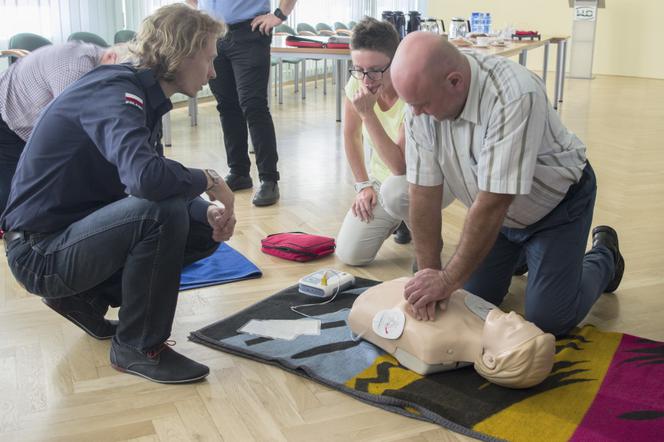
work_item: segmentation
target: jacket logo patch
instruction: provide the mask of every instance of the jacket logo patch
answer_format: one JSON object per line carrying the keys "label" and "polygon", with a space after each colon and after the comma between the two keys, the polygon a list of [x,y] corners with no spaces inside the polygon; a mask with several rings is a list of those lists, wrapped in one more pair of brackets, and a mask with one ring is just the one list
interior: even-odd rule
{"label": "jacket logo patch", "polygon": [[133,105],[141,110],[145,109],[144,108],[144,104],[143,99],[133,94],[129,93],[125,93],[125,104]]}

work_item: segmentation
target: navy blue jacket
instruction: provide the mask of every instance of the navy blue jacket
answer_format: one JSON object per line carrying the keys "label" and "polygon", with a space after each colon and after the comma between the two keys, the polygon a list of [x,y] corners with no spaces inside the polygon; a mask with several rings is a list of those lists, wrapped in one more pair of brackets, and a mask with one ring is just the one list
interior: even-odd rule
{"label": "navy blue jacket", "polygon": [[100,208],[129,195],[155,201],[181,196],[190,201],[190,213],[194,219],[206,222],[207,203],[198,196],[206,189],[207,178],[201,169],[189,169],[177,162],[164,157],[161,142],[161,117],[172,109],[172,103],[164,94],[151,70],[139,70],[127,65],[102,65],[71,85],[46,108],[35,127],[18,164],[7,206],[2,218],[1,229],[37,233],[47,233],[60,230]]}

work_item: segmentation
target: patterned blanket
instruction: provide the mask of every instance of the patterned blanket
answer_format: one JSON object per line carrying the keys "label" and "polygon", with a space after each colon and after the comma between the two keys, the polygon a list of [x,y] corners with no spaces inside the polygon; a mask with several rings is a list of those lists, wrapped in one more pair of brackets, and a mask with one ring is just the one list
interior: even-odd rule
{"label": "patterned blanket", "polygon": [[302,335],[291,341],[265,338],[236,332],[251,319],[304,319],[290,310],[290,306],[313,302],[312,298],[298,293],[297,286],[290,287],[234,315],[192,333],[190,339],[217,349],[278,366],[294,373],[317,381],[379,407],[404,415],[436,423],[457,432],[484,440],[544,440],[548,441],[629,440],[664,440],[664,343],[619,333],[606,333],[588,325],[557,341],[555,366],[550,376],[540,386],[523,390],[512,390],[492,384],[476,374],[472,366],[453,371],[423,376],[404,368],[393,357],[366,341],[353,339],[346,321],[352,303],[361,291],[377,282],[358,278],[354,289],[342,293],[332,303],[301,310],[322,320],[321,334],[316,336]]}

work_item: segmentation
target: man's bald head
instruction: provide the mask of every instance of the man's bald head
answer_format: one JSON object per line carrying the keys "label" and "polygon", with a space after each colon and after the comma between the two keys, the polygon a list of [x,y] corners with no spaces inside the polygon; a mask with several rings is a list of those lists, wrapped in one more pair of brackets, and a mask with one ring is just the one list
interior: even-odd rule
{"label": "man's bald head", "polygon": [[[393,60],[391,67],[391,74],[394,87],[401,98],[415,108],[437,91],[441,92],[444,96],[438,98],[447,102],[459,108],[457,114],[461,111],[466,98],[470,81],[470,69],[467,59],[451,44],[438,35],[426,32],[415,32],[408,35],[399,46]],[[438,119],[451,117],[438,112],[435,114],[426,110],[422,112],[433,115]]]}

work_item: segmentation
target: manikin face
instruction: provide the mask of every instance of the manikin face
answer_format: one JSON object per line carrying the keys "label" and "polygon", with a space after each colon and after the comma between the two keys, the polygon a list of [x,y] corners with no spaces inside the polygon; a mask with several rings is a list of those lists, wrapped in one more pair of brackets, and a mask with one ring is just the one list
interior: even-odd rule
{"label": "manikin face", "polygon": [[355,50],[351,51],[351,57],[353,65],[351,69],[364,72],[366,73],[360,81],[373,94],[379,92],[381,88],[392,88],[389,66],[391,62],[390,58],[386,55],[377,51],[361,49],[363,50]]}
{"label": "manikin face", "polygon": [[207,40],[206,45],[192,56],[186,58],[177,72],[175,82],[177,91],[191,97],[195,96],[209,80],[216,77],[213,62],[217,55],[216,40],[216,36],[210,35]]}
{"label": "manikin face", "polygon": [[498,309],[493,309],[488,313],[485,323],[483,334],[483,343],[486,354],[496,357],[502,354],[543,333],[538,327],[527,321],[515,312],[505,313]]}

